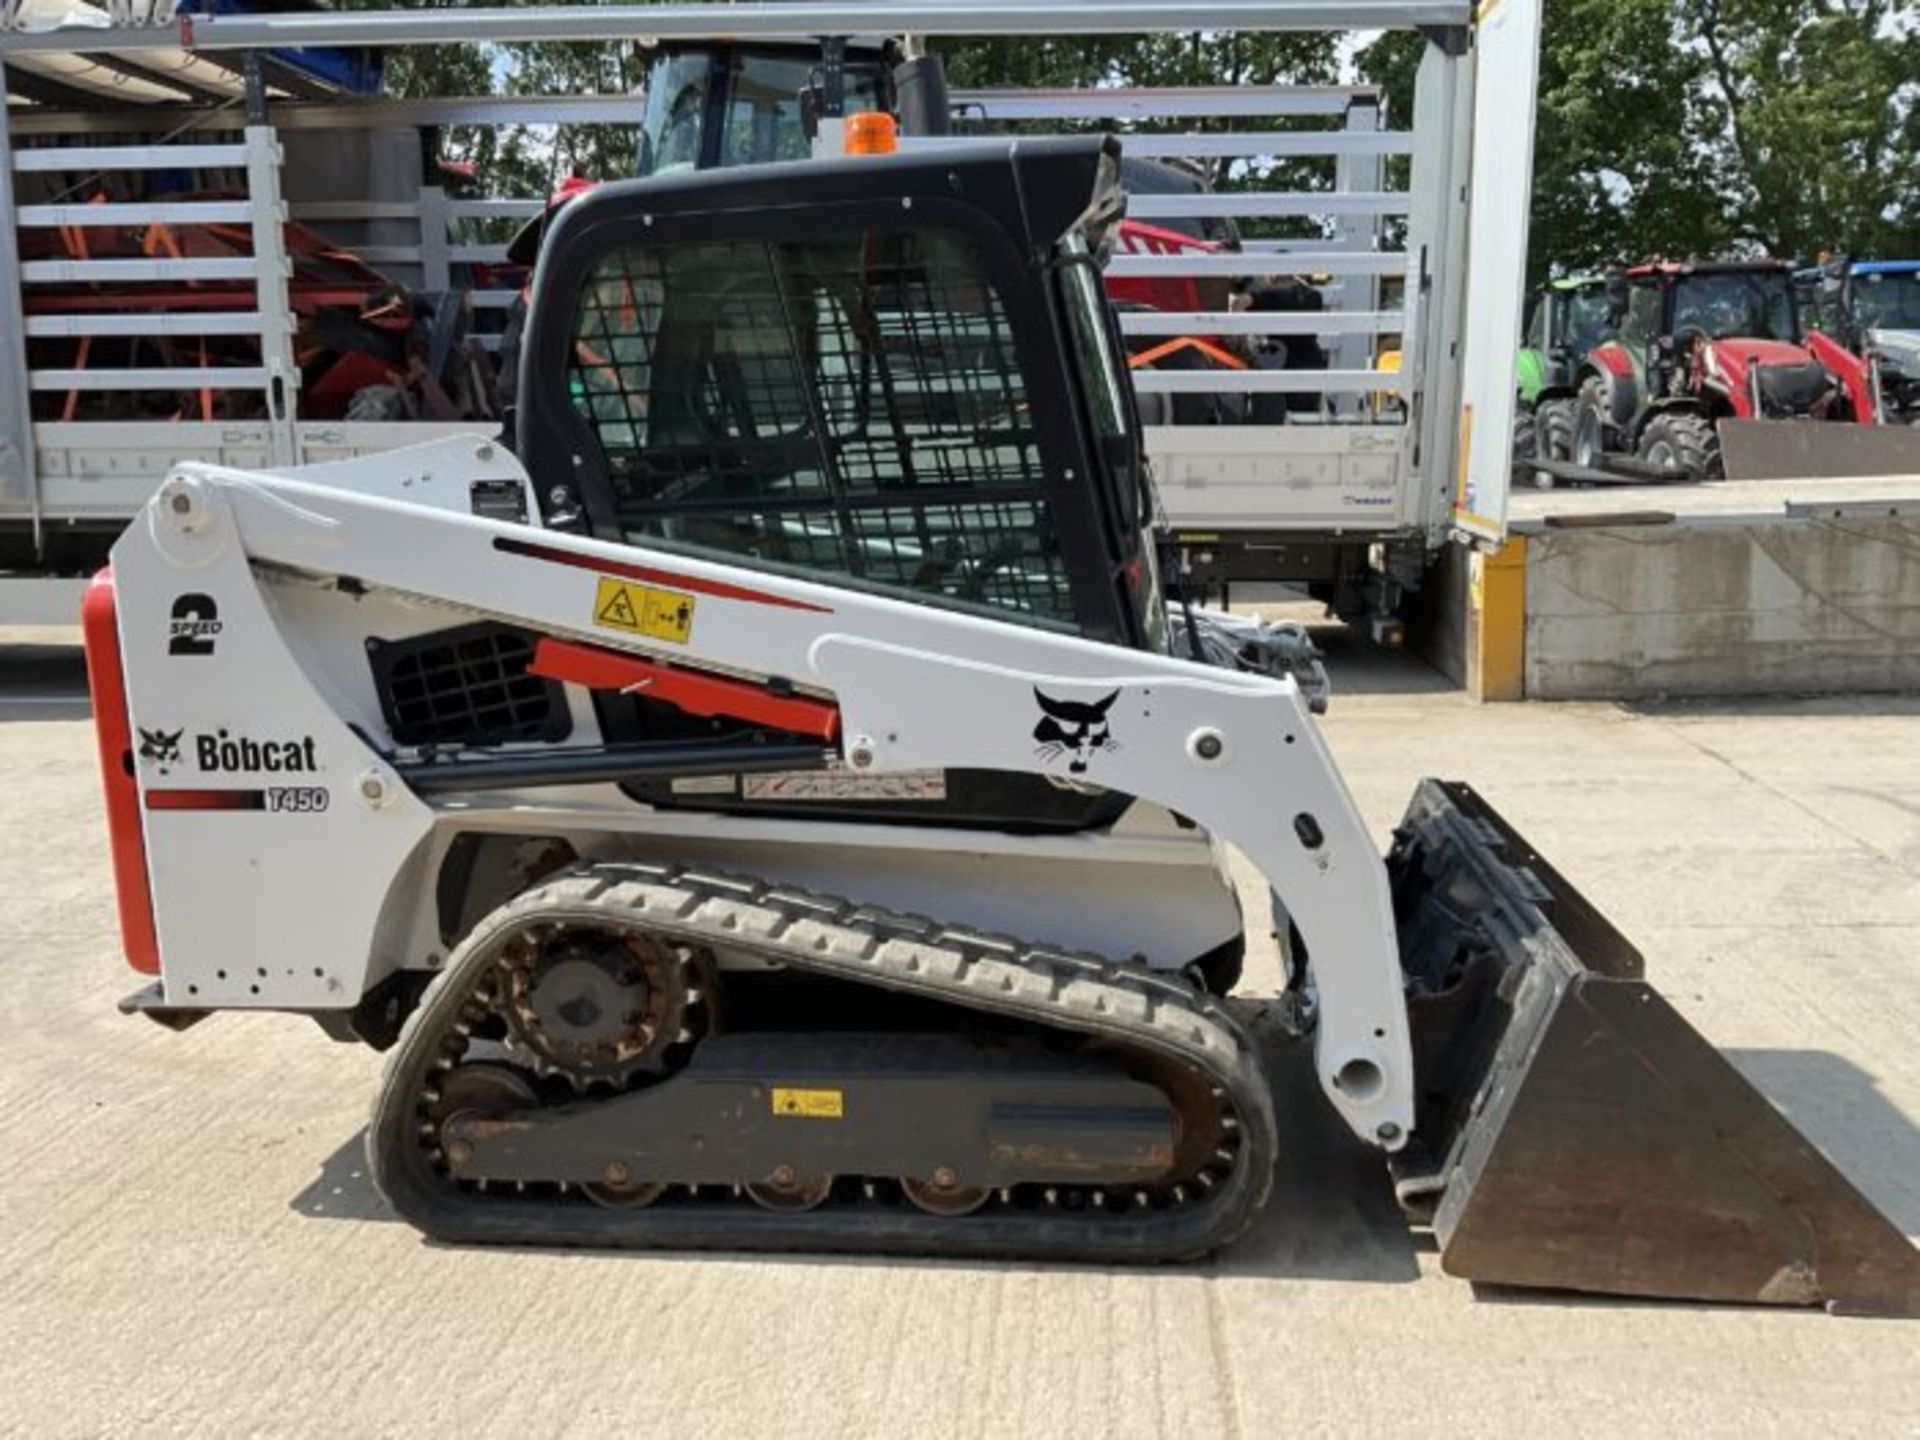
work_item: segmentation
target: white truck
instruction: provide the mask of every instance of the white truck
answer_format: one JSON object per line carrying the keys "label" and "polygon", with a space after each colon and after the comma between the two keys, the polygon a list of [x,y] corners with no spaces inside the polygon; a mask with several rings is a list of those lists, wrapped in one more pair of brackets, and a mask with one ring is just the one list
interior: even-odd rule
{"label": "white truck", "polygon": [[[688,55],[725,54],[699,82],[700,145],[746,144],[738,159],[776,158],[769,129],[795,122],[819,63],[780,61],[777,46],[839,49],[839,37],[1412,28],[1426,36],[1412,116],[1389,115],[1377,89],[1362,85],[953,92],[947,99],[955,129],[1113,128],[1130,158],[1227,167],[1235,184],[1131,195],[1132,232],[1107,265],[1110,290],[1133,284],[1217,298],[1231,281],[1286,275],[1310,282],[1321,309],[1123,307],[1122,328],[1144,350],[1199,336],[1224,354],[1276,356],[1291,338],[1317,341],[1325,368],[1256,361],[1188,371],[1149,364],[1133,370],[1177,579],[1202,594],[1251,580],[1298,583],[1384,640],[1397,637],[1397,605],[1441,546],[1502,536],[1529,190],[1540,0],[1406,0],[1130,5],[737,4],[198,14],[172,4],[118,0],[99,11],[75,0],[48,25],[48,5],[0,7],[0,98],[7,101],[0,184],[0,623],[70,623],[84,578],[176,460],[280,468],[378,451],[445,433],[499,428],[487,414],[432,419],[432,407],[343,406],[313,383],[314,319],[327,295],[314,244],[481,318],[470,346],[497,352],[517,292],[503,247],[473,227],[541,215],[545,197],[462,197],[432,165],[421,138],[444,126],[587,123],[639,127],[656,168],[685,135]],[[640,95],[392,100],[294,68],[292,58],[414,45],[639,38],[654,45],[655,64]],[[1224,397],[1263,416],[1258,423],[1168,423],[1191,397]],[[1180,237],[1290,220],[1306,237],[1181,243]],[[1295,160],[1318,160],[1316,188],[1278,188],[1252,178]]]}

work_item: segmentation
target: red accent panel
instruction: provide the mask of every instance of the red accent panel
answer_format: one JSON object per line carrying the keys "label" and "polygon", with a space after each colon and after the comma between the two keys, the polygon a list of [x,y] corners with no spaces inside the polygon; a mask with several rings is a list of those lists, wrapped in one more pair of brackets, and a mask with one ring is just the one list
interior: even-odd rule
{"label": "red accent panel", "polygon": [[1737,356],[1742,365],[1755,361],[1762,366],[1795,365],[1803,364],[1809,357],[1807,351],[1799,345],[1770,339],[1743,337],[1726,337],[1707,343],[1729,355]]}
{"label": "red accent panel", "polygon": [[255,811],[265,809],[264,793],[256,789],[149,789],[145,797],[147,809],[154,811]]}
{"label": "red accent panel", "polygon": [[494,540],[495,548],[507,553],[654,584],[675,587],[701,594],[776,607],[826,614],[833,613],[829,607],[722,582],[680,575],[636,563],[605,559],[561,548],[501,537]]}
{"label": "red accent panel", "polygon": [[1877,423],[1866,361],[1847,350],[1830,337],[1820,332],[1809,332],[1807,346],[1810,355],[1840,381],[1847,393],[1856,421],[1869,424]]}
{"label": "red accent panel", "polygon": [[140,816],[131,731],[118,633],[115,592],[110,567],[98,573],[84,595],[82,617],[92,707],[105,798],[111,855],[124,951],[130,967],[145,974],[158,974],[161,968]]}
{"label": "red accent panel", "polygon": [[840,716],[836,705],[813,698],[777,695],[759,684],[677,668],[636,656],[547,637],[539,640],[529,673],[598,690],[622,691],[643,686],[646,698],[663,700],[695,716],[724,716],[833,742],[839,734]]}
{"label": "red accent panel", "polygon": [[1612,373],[1619,376],[1628,376],[1632,374],[1632,361],[1624,348],[1616,344],[1604,344],[1591,352],[1591,357]]}

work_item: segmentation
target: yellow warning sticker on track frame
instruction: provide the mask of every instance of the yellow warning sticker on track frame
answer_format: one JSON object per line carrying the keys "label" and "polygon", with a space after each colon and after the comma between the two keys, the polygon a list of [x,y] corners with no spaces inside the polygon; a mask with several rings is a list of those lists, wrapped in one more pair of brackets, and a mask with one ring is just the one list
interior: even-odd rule
{"label": "yellow warning sticker on track frame", "polygon": [[690,637],[696,598],[681,592],[653,588],[630,580],[599,577],[593,611],[594,625],[679,644],[686,644]]}
{"label": "yellow warning sticker on track frame", "polygon": [[772,1113],[777,1116],[838,1119],[843,1117],[843,1092],[839,1090],[772,1087],[771,1092]]}

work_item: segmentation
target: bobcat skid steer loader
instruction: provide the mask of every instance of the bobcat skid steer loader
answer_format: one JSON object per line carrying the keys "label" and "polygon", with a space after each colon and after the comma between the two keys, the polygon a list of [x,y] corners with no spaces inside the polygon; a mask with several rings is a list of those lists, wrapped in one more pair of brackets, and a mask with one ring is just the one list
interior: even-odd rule
{"label": "bobcat skid steer loader", "polygon": [[1920,1306],[1920,1255],[1645,984],[1634,951],[1471,790],[1427,780],[1383,861],[1320,738],[1302,682],[1235,665],[1262,642],[1167,613],[1124,354],[1100,286],[1099,255],[1120,210],[1114,143],[1090,138],[693,174],[602,187],[558,216],[539,260],[511,447],[473,437],[276,476],[181,464],[120,542],[86,606],[90,661],[127,959],[154,978],[127,1006],[179,1026],[222,1008],[309,1012],[330,1032],[390,1049],[368,1136],[372,1174],[394,1210],[432,1237],[466,1243],[852,1250],[1117,1262],[1194,1258],[1233,1240],[1267,1200],[1275,1156],[1274,1091],[1233,1001],[1244,927],[1216,848],[1237,844],[1270,881],[1324,1100],[1391,1168],[1400,1198],[1458,1275],[1508,1284],[1911,1313]]}

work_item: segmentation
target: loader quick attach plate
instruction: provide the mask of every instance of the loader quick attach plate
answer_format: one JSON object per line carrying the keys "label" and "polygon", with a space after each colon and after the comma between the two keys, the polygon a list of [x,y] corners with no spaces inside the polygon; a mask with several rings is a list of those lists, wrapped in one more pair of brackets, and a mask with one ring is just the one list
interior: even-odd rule
{"label": "loader quick attach plate", "polygon": [[1642,978],[1642,957],[1473,791],[1464,785],[1427,780],[1415,792],[1390,858],[1420,1082],[1419,1141],[1394,1164],[1403,1205],[1433,1228],[1446,1272],[1481,1282],[1639,1296],[1826,1306],[1837,1313],[1920,1316],[1920,1251]]}

